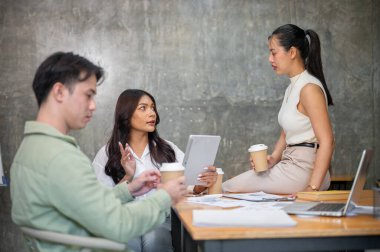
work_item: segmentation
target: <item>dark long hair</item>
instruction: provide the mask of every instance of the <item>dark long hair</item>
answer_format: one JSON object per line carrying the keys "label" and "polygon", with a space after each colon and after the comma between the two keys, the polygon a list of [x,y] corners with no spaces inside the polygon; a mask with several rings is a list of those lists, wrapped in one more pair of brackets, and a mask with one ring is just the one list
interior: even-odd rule
{"label": "dark long hair", "polygon": [[[136,109],[142,96],[148,96],[153,102],[156,115],[156,127],[160,121],[155,100],[153,96],[146,91],[135,89],[128,89],[121,93],[117,101],[114,117],[114,125],[112,134],[107,144],[106,148],[109,159],[105,167],[105,172],[109,177],[110,175],[116,184],[125,176],[125,172],[120,163],[121,155],[118,143],[120,142],[124,145],[130,141],[131,121],[132,116]],[[175,153],[172,147],[164,140],[160,138],[156,128],[153,132],[148,132],[149,148],[152,162],[157,168],[164,162],[175,162],[176,160]]]}
{"label": "dark long hair", "polygon": [[320,42],[318,34],[314,31],[309,29],[305,31],[297,26],[292,24],[287,24],[277,28],[268,39],[270,39],[274,36],[277,38],[281,46],[283,46],[287,52],[292,46],[298,49],[304,62],[306,70],[311,74],[320,80],[324,88],[327,97],[328,105],[333,105],[333,101],[325,80],[322,66],[321,53]]}

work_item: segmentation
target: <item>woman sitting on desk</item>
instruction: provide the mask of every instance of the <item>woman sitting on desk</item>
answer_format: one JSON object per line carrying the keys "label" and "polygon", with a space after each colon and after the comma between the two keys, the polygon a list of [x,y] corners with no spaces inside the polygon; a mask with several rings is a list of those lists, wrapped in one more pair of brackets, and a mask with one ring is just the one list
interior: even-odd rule
{"label": "woman sitting on desk", "polygon": [[[267,157],[269,170],[259,173],[250,170],[227,181],[223,184],[223,190],[230,192],[248,192],[263,191],[268,193],[285,194],[295,193],[299,191],[308,191],[327,190],[330,183],[330,176],[328,171],[334,148],[334,139],[327,107],[334,104],[326,84],[322,68],[319,36],[312,30],[304,30],[292,24],[287,24],[276,29],[268,39],[270,55],[269,60],[273,69],[277,74],[286,75],[290,78],[290,83],[285,93],[284,99],[278,116],[278,120],[282,130],[273,152]],[[251,165],[254,171],[255,168],[251,159]]]}
{"label": "woman sitting on desk", "polygon": [[[124,91],[119,97],[116,105],[113,131],[108,143],[99,150],[93,162],[93,166],[98,180],[107,186],[112,187],[119,183],[126,181],[131,181],[147,169],[160,169],[162,163],[178,162],[182,163],[185,154],[174,144],[159,137],[156,126],[160,121],[156,106],[155,100],[152,95],[142,90],[132,89]],[[170,217],[164,223],[152,231],[140,237],[134,239],[130,241],[129,246],[135,251],[172,251],[172,245],[170,229],[171,228]],[[194,186],[194,192],[199,193],[203,191],[213,184],[216,180],[217,175],[215,171],[215,167],[209,166],[208,171],[200,175],[199,180],[205,182],[208,186]],[[138,198],[143,198],[147,195],[143,195]]]}

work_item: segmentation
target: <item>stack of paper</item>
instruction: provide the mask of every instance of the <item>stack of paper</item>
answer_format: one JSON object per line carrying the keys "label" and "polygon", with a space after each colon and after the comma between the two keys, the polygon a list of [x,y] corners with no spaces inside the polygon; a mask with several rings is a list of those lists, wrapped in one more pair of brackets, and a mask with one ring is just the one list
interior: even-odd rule
{"label": "stack of paper", "polygon": [[235,210],[193,210],[193,225],[198,226],[212,226],[216,227],[229,226],[235,226],[268,227],[289,227],[294,226],[297,224],[287,213],[282,210],[241,210],[237,209]]}

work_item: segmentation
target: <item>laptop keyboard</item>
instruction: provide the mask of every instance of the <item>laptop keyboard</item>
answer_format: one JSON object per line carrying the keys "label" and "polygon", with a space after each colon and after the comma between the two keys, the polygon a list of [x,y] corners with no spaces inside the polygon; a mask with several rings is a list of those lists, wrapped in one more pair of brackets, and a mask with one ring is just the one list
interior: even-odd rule
{"label": "laptop keyboard", "polygon": [[344,204],[338,203],[320,203],[309,209],[307,210],[310,211],[337,211],[341,210],[344,206]]}

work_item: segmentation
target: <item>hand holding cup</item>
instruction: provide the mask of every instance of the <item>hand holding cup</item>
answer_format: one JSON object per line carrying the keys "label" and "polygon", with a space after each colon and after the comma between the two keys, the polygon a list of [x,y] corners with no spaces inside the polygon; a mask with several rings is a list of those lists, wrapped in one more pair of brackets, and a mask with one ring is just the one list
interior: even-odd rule
{"label": "hand holding cup", "polygon": [[267,151],[268,147],[266,145],[262,144],[255,144],[257,145],[252,145],[248,150],[250,153],[251,165],[253,169],[257,172],[262,172],[267,170],[268,168],[268,162]]}
{"label": "hand holding cup", "polygon": [[[276,160],[272,155],[271,155],[267,155],[268,169],[270,169],[277,163],[279,162],[277,161]],[[250,156],[250,161],[251,169],[255,170],[255,166],[251,157]]]}
{"label": "hand holding cup", "polygon": [[187,188],[185,184],[185,178],[186,177],[182,176],[181,177],[177,177],[166,181],[166,183],[158,185],[159,190],[160,189],[164,189],[170,196],[172,200],[172,204],[175,204],[182,200],[186,195],[187,193]]}

